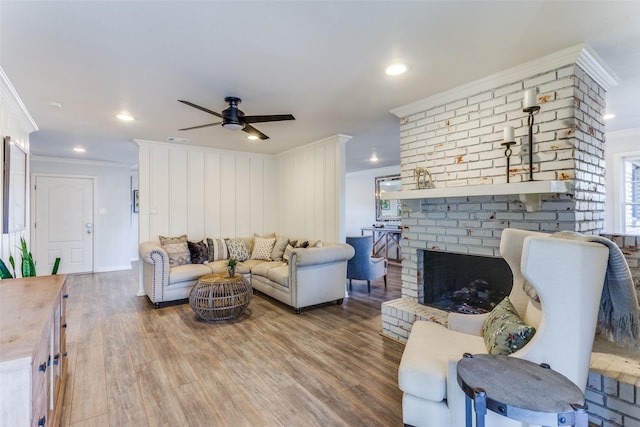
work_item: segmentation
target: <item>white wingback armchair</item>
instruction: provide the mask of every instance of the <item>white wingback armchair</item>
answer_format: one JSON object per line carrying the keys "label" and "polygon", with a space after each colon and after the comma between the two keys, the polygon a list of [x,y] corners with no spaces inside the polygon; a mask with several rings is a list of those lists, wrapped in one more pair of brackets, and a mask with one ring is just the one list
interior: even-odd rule
{"label": "white wingback armchair", "polygon": [[[600,244],[554,238],[547,234],[515,229],[504,229],[499,250],[513,272],[513,287],[509,296],[513,305],[524,322],[536,328],[536,333],[526,345],[511,355],[537,363],[547,363],[554,369],[567,377],[584,391],[586,385],[599,305],[608,259],[608,249]],[[465,425],[465,396],[457,383],[456,364],[465,352],[476,354],[487,353],[482,333],[482,325],[489,314],[469,315],[450,313],[448,319],[448,328],[432,322],[418,321],[414,323],[399,368],[399,386],[403,393],[403,420],[405,424],[417,427],[461,427]],[[497,426],[522,426],[522,424],[489,412],[486,425]],[[525,278],[535,288],[541,303],[532,302],[523,290]]]}

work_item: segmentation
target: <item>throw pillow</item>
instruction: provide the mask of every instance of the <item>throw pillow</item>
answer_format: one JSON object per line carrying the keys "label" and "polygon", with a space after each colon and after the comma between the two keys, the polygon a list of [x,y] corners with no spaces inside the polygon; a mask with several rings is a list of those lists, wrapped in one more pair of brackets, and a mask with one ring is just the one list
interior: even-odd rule
{"label": "throw pillow", "polygon": [[279,237],[281,238],[278,238],[273,248],[271,255],[271,259],[275,261],[279,261],[283,259],[284,252],[289,241],[288,238],[284,237]]}
{"label": "throw pillow", "polygon": [[230,258],[235,258],[239,262],[245,261],[250,258],[249,252],[244,240],[240,239],[230,239],[226,242]]}
{"label": "throw pillow", "polygon": [[507,296],[490,312],[482,328],[484,340],[489,354],[495,354],[508,355],[518,350],[528,343],[535,333],[535,328],[527,325],[521,320]]}
{"label": "throw pillow", "polygon": [[264,238],[255,236],[254,247],[251,255],[251,259],[271,261],[271,254],[273,249],[276,242],[276,238]]}
{"label": "throw pillow", "polygon": [[191,258],[191,262],[194,264],[205,264],[208,260],[208,249],[207,245],[205,241],[195,242],[188,241],[187,243]]}
{"label": "throw pillow", "polygon": [[208,260],[209,262],[228,259],[229,255],[226,243],[224,239],[215,239],[207,238],[208,248]]}
{"label": "throw pillow", "polygon": [[[293,243],[288,243],[283,254],[283,260],[287,263],[289,262],[290,256],[291,251],[295,248],[294,247],[292,244]],[[293,242],[294,246],[296,242]]]}
{"label": "throw pillow", "polygon": [[167,253],[169,260],[169,266],[172,267],[191,263],[190,254],[188,247],[186,234],[176,237],[171,237],[159,236],[160,243],[162,247]]}

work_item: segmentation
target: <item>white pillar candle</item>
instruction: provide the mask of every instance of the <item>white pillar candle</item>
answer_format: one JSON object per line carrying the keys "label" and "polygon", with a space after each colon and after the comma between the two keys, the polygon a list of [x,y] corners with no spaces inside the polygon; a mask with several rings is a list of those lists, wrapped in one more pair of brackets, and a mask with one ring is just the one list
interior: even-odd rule
{"label": "white pillar candle", "polygon": [[533,107],[537,105],[537,92],[536,88],[530,88],[525,91],[524,96],[524,104],[523,108],[528,108]]}
{"label": "white pillar candle", "polygon": [[504,128],[503,133],[504,138],[504,142],[513,142],[515,141],[514,132],[514,127],[510,126]]}

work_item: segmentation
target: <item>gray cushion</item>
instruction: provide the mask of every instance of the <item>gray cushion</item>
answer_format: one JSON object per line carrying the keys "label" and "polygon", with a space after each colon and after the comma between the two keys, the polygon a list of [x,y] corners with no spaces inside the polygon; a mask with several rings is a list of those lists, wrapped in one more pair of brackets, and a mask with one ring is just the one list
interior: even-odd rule
{"label": "gray cushion", "polygon": [[288,238],[286,237],[281,237],[277,239],[272,251],[271,255],[271,259],[275,261],[279,261],[283,259],[284,252],[286,247],[289,242]]}
{"label": "gray cushion", "polygon": [[185,234],[175,237],[171,237],[159,236],[159,240],[162,247],[167,253],[169,260],[169,266],[172,267],[191,263],[191,259],[187,241],[187,235]]}

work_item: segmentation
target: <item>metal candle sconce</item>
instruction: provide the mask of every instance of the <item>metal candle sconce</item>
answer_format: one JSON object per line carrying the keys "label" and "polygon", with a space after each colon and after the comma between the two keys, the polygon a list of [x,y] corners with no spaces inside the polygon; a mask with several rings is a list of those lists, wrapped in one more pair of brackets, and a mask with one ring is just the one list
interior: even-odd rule
{"label": "metal candle sconce", "polygon": [[529,148],[529,181],[533,181],[533,135],[534,113],[540,110],[540,108],[537,104],[536,100],[537,96],[537,92],[536,88],[531,88],[526,91],[524,97],[524,105],[523,112],[528,113],[528,126]]}
{"label": "metal candle sconce", "polygon": [[509,183],[510,181],[509,170],[510,172],[510,158],[512,153],[511,146],[516,144],[514,140],[510,142],[503,142],[501,145],[505,147],[506,167],[506,182]]}

